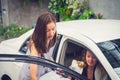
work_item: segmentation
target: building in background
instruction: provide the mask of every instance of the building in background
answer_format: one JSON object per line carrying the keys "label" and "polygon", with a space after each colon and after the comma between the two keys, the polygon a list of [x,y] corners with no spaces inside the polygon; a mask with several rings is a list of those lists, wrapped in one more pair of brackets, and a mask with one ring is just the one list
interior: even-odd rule
{"label": "building in background", "polygon": [[14,24],[12,23],[17,24],[24,27],[30,27],[34,24],[35,24],[37,18],[42,11],[47,10],[48,10],[47,6],[48,4],[48,0],[41,0],[43,1],[41,6],[40,4],[39,6],[38,1],[39,0],[27,0],[29,1],[28,4],[24,5],[24,1],[23,3],[24,0],[0,0],[0,4],[1,2],[0,6],[1,10],[0,8],[1,13],[0,15],[2,16],[1,18],[1,22],[0,24],[5,25],[12,24]]}

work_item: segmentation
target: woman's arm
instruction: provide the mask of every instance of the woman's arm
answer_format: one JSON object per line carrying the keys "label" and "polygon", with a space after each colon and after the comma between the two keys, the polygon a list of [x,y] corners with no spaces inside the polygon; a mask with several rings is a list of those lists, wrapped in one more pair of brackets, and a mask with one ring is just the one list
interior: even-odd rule
{"label": "woman's arm", "polygon": [[30,80],[38,80],[37,77],[37,70],[38,72],[37,68],[38,69],[36,64],[30,64]]}
{"label": "woman's arm", "polygon": [[[38,80],[37,74],[38,72],[37,68],[38,70],[38,65],[36,64],[30,64],[30,80]],[[31,56],[35,56],[38,57],[38,53],[34,45],[35,44],[31,45]]]}

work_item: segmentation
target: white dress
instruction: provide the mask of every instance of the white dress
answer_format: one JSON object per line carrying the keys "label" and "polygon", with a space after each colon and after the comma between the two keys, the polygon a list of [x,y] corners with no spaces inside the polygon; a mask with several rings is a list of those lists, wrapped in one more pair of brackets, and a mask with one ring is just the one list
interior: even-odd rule
{"label": "white dress", "polygon": [[[30,71],[29,73],[30,68],[30,64],[28,63],[27,63],[23,64],[23,65],[20,72],[18,80],[30,80]],[[43,75],[47,72],[50,71],[50,68],[45,67],[40,65],[38,65],[38,74],[37,75],[39,80],[39,77]],[[45,59],[51,59],[49,58],[53,56],[52,55],[54,47],[50,48],[50,51],[44,54]],[[30,55],[30,51],[28,49],[27,54],[28,55]]]}

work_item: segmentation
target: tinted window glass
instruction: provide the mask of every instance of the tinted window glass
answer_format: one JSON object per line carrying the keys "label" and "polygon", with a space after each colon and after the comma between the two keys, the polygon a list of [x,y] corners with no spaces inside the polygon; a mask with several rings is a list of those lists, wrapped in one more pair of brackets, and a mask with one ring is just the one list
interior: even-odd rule
{"label": "tinted window glass", "polygon": [[115,40],[103,42],[98,44],[98,45],[102,51],[105,56],[108,60],[113,68],[115,68],[120,67],[120,39],[116,40]]}
{"label": "tinted window glass", "polygon": [[120,78],[120,39],[116,39],[118,40],[113,40],[100,43],[98,45],[107,59],[111,65],[114,69],[115,71],[118,75]]}
{"label": "tinted window glass", "polygon": [[28,49],[28,46],[27,46],[29,42],[30,38],[30,36],[23,44],[20,49],[19,51],[23,53],[23,54],[27,54],[26,53]]}

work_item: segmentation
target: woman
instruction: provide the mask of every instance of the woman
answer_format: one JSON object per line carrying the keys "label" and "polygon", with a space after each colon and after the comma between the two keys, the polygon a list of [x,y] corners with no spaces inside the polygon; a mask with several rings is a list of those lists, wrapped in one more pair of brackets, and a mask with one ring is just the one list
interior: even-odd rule
{"label": "woman", "polygon": [[95,80],[94,71],[97,63],[97,59],[95,57],[91,52],[87,50],[84,58],[85,61],[87,66],[85,66],[83,70],[82,75],[87,76],[88,79],[91,80]]}
{"label": "woman", "polygon": [[106,80],[107,77],[105,71],[98,61],[97,60],[95,56],[94,56],[88,49],[84,55],[83,60],[84,61],[80,61],[74,60],[72,62],[72,66],[71,64],[70,68],[76,71],[84,76],[85,76],[89,79],[87,80]]}
{"label": "woman", "polygon": [[[45,59],[50,59],[51,56],[53,56],[49,54],[49,52],[53,47],[56,41],[57,34],[56,27],[56,20],[54,16],[49,12],[45,12],[41,14],[38,18],[35,29],[31,37],[29,44],[29,51],[28,51],[31,56],[42,57],[47,58]],[[44,74],[46,72],[46,68],[40,65],[34,64],[25,64],[25,66],[24,64],[20,73],[19,80],[38,80],[40,76]]]}

